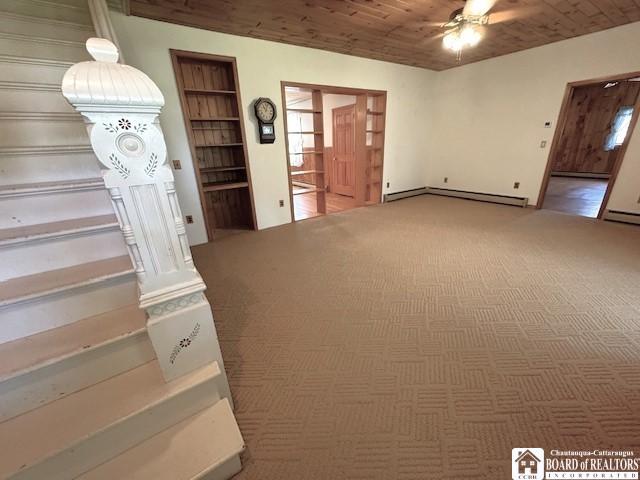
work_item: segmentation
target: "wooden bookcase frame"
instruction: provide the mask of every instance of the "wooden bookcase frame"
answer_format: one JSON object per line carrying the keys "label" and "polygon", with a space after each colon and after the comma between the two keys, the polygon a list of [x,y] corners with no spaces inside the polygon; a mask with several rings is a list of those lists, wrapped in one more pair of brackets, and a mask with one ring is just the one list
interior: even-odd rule
{"label": "wooden bookcase frame", "polygon": [[[326,214],[325,170],[327,166],[325,158],[322,93],[350,95],[356,96],[356,117],[355,121],[356,135],[355,198],[360,206],[382,203],[382,182],[384,178],[384,149],[386,118],[386,91],[281,81],[281,92],[283,105],[285,134],[286,156],[290,201],[291,221],[295,222],[293,178],[297,172],[291,172],[290,157],[289,134],[299,132],[289,132],[287,121],[287,111],[312,114],[314,129],[314,145],[313,152],[308,152],[304,155],[313,154],[315,157],[315,190],[317,197],[317,211],[321,214]],[[287,108],[286,87],[295,87],[310,91],[312,95],[312,109]],[[368,145],[368,135],[372,137],[371,145]],[[372,109],[368,107],[371,98]],[[367,124],[371,124],[372,128],[368,129]]]}
{"label": "wooden bookcase frame", "polygon": [[[207,199],[207,193],[229,190],[247,189],[250,213],[246,228],[255,229],[257,223],[244,124],[243,107],[237,70],[236,59],[231,57],[170,49],[170,53],[179,94],[194,169],[196,176],[202,212],[209,241],[214,239],[216,230],[224,228],[217,227],[214,214],[210,215]],[[231,70],[232,89],[214,89],[186,87],[181,68],[180,60],[209,63],[218,67],[225,66]],[[218,106],[220,99],[234,110],[234,114],[229,116],[190,117],[189,95],[214,96]],[[226,149],[236,149],[232,155],[234,166],[209,167],[201,168],[197,148]],[[214,137],[216,131],[222,136],[231,129],[222,129],[225,124],[236,125],[234,136],[236,141],[220,143],[197,143],[196,133],[203,129],[202,136],[208,131]],[[212,182],[207,186],[203,181],[203,176],[221,174],[225,176],[233,176],[236,171],[239,175],[243,170],[246,178],[241,181],[224,181]],[[193,122],[206,123],[220,126],[220,128],[208,127],[194,127]],[[242,193],[238,192],[237,196],[240,200]],[[242,155],[236,155],[239,149]],[[218,224],[222,221],[218,217]],[[239,164],[238,158],[243,162]]]}

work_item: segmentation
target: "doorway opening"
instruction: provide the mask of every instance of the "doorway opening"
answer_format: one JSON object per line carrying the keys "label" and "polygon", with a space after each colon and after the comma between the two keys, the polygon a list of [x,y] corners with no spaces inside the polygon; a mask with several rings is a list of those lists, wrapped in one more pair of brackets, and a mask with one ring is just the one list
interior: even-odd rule
{"label": "doorway opening", "polygon": [[285,114],[286,145],[292,219],[296,221],[339,212],[381,202],[382,192],[386,92],[338,87],[282,82],[282,92]]}
{"label": "doorway opening", "polygon": [[601,79],[571,83],[567,87],[541,190],[537,207],[592,218],[602,218],[640,110],[640,74],[636,73]]}

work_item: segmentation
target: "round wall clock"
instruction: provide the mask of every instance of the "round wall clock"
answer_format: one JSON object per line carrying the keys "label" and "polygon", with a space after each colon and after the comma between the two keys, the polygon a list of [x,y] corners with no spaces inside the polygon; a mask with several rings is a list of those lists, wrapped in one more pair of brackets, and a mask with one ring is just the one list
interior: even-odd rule
{"label": "round wall clock", "polygon": [[259,124],[260,144],[270,143],[274,143],[275,139],[274,121],[276,117],[276,106],[270,99],[260,97],[254,103],[254,112]]}

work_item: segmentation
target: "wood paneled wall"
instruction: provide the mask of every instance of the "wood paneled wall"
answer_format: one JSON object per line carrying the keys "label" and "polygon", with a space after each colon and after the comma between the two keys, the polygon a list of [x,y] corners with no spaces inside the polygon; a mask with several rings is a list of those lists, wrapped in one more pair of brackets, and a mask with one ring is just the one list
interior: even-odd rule
{"label": "wood paneled wall", "polygon": [[625,106],[634,106],[640,87],[640,82],[624,81],[613,87],[604,89],[604,84],[598,84],[575,88],[570,103],[565,129],[562,135],[557,153],[553,161],[552,172],[559,172],[611,174],[619,153],[619,147],[609,151],[604,150],[605,141],[611,130],[612,123],[620,107]]}

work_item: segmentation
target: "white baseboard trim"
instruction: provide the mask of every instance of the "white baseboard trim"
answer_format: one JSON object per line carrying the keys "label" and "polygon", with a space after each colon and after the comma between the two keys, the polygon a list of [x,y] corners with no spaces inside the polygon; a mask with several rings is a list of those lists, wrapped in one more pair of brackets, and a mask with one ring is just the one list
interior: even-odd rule
{"label": "white baseboard trim", "polygon": [[606,210],[603,217],[604,220],[624,223],[631,224],[640,225],[640,214],[638,213],[627,212],[611,210]]}

